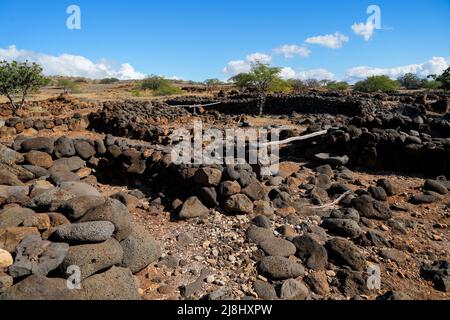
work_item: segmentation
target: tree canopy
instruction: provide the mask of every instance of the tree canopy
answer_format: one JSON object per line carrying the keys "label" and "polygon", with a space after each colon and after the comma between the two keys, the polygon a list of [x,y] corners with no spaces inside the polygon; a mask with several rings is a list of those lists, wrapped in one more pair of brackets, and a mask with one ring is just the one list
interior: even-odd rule
{"label": "tree canopy", "polygon": [[[48,83],[48,81],[42,74],[42,67],[36,63],[11,61],[13,62],[1,61],[0,64],[0,94],[7,97],[15,115],[19,109],[23,107],[25,100],[29,93],[37,90]],[[15,101],[18,96],[19,100]]]}

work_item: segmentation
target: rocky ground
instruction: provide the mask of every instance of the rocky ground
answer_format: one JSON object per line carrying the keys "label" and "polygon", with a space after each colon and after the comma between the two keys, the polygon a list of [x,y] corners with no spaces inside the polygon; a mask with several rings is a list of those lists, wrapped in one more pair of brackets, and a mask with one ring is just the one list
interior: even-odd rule
{"label": "rocky ground", "polygon": [[[323,97],[312,94],[305,97],[282,97],[286,114],[276,115],[231,114],[217,110],[187,110],[170,107],[161,102],[111,102],[95,107],[102,109],[88,115],[89,106],[71,107],[69,114],[6,117],[0,132],[0,299],[315,299],[448,299],[450,287],[450,192],[449,122],[445,114],[432,114],[443,97],[424,98],[404,96],[350,97]],[[282,149],[280,171],[273,177],[261,176],[257,167],[246,165],[220,166],[177,166],[170,161],[171,131],[199,118],[209,127],[279,127],[284,138],[328,128],[328,135],[306,142],[295,143]],[[261,98],[227,98],[225,103],[232,108],[261,106]],[[69,290],[66,279],[74,279],[67,271],[72,266],[78,266],[81,289]],[[321,110],[311,115],[308,104],[321,101]],[[392,167],[392,152],[403,158]],[[433,162],[424,150],[431,152],[442,159]],[[274,98],[265,99],[266,106],[273,104]],[[431,166],[433,170],[422,170],[421,164]],[[304,102],[292,113],[298,100]],[[82,114],[74,121],[73,112]],[[170,104],[186,102],[180,98]],[[349,105],[343,115],[338,111]],[[379,152],[369,154],[365,148]]]}

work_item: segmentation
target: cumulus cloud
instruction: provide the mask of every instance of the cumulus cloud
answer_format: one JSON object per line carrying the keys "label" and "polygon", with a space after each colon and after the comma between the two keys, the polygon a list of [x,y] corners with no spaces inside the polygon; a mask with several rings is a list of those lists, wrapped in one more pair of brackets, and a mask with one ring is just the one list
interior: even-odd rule
{"label": "cumulus cloud", "polygon": [[353,24],[351,28],[356,35],[364,37],[365,40],[368,41],[373,37],[375,29],[375,25],[369,21],[366,23],[357,23]]}
{"label": "cumulus cloud", "polygon": [[112,66],[105,62],[96,63],[82,56],[67,54],[62,54],[58,56],[54,56],[31,51],[18,49],[14,44],[5,49],[0,48],[0,60],[13,61],[11,60],[23,61],[27,60],[33,62],[39,63],[43,68],[44,75],[56,76],[84,77],[94,79],[113,77],[123,80],[140,79],[146,77],[143,73],[136,71],[134,67],[128,63],[124,63],[117,67]]}
{"label": "cumulus cloud", "polygon": [[293,68],[289,67],[284,67],[281,71],[281,77],[285,79],[293,79],[306,80],[310,79],[325,80],[331,80],[335,79],[335,75],[331,72],[325,69],[319,68],[320,69],[302,70],[294,70]]}
{"label": "cumulus cloud", "polygon": [[426,77],[431,74],[440,74],[449,67],[450,61],[442,57],[434,57],[429,60],[423,63],[419,64],[414,64],[408,65],[389,68],[385,68],[362,66],[355,67],[347,70],[346,74],[350,81],[356,81],[364,79],[368,77],[373,76],[386,75],[393,79],[395,79],[407,73],[412,73],[417,75],[422,78]]}
{"label": "cumulus cloud", "polygon": [[341,48],[343,44],[349,41],[349,37],[341,34],[338,32],[334,33],[336,34],[327,34],[327,35],[311,37],[306,39],[305,42],[311,44],[317,44],[325,47],[334,49]]}
{"label": "cumulus cloud", "polygon": [[304,46],[292,45],[284,45],[280,47],[275,49],[274,50],[275,53],[284,55],[285,58],[292,58],[296,56],[305,57],[306,57],[310,56],[311,52],[308,48]]}
{"label": "cumulus cloud", "polygon": [[272,61],[272,57],[269,55],[262,53],[254,53],[247,56],[246,59],[247,62],[254,63],[259,62],[265,64],[270,64]]}
{"label": "cumulus cloud", "polygon": [[272,61],[272,56],[262,53],[254,53],[247,56],[245,60],[234,60],[229,62],[227,66],[223,70],[223,72],[233,75],[233,76],[242,73],[250,72],[252,63],[259,62],[265,64],[270,64]]}

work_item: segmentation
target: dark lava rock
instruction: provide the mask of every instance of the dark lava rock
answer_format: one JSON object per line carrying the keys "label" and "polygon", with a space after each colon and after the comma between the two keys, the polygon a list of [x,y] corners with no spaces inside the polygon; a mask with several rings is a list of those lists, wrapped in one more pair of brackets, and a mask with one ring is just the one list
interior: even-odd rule
{"label": "dark lava rock", "polygon": [[328,252],[329,259],[337,265],[342,266],[350,266],[353,270],[360,271],[365,270],[366,266],[366,262],[363,255],[355,245],[351,242],[345,239],[341,238],[333,238],[327,242],[325,246]]}
{"label": "dark lava rock", "polygon": [[354,239],[359,237],[363,232],[356,221],[348,219],[340,219],[331,218],[323,220],[321,227],[328,230],[331,234],[339,236],[346,237]]}
{"label": "dark lava rock", "polygon": [[351,203],[355,209],[357,209],[360,214],[360,216],[365,217],[371,219],[383,220],[387,220],[392,217],[392,213],[389,207],[385,203],[378,201],[367,195],[362,195],[362,196],[352,199]]}
{"label": "dark lava rock", "polygon": [[91,276],[82,282],[81,299],[90,301],[95,300],[140,300],[139,288],[131,271],[127,268],[112,267],[112,268],[105,272]]}
{"label": "dark lava rock", "polygon": [[35,137],[37,138],[32,138],[25,140],[21,143],[21,147],[22,151],[26,152],[33,151],[41,151],[45,152],[49,154],[52,154],[54,149],[54,139],[49,137]]}
{"label": "dark lava rock", "polygon": [[328,153],[322,153],[314,155],[314,160],[318,161],[325,164],[328,164],[333,167],[344,166],[349,161],[349,157],[345,155],[344,156],[340,156],[332,155]]}
{"label": "dark lava rock", "polygon": [[135,224],[133,226],[133,231],[131,235],[122,241],[120,243],[123,249],[123,258],[121,266],[127,267],[134,273],[138,272],[159,259],[162,255],[162,251],[159,244],[149,233],[145,228]]}
{"label": "dark lava rock", "polygon": [[284,300],[304,300],[307,298],[309,291],[305,284],[301,281],[293,279],[289,279],[285,281],[284,281],[280,288],[280,298]]}
{"label": "dark lava rock", "polygon": [[286,240],[280,238],[270,237],[264,241],[259,244],[259,245],[264,252],[269,256],[277,256],[288,257],[295,254],[296,250],[296,248],[294,244],[293,243]]}
{"label": "dark lava rock", "polygon": [[100,221],[109,221],[113,223],[115,227],[114,237],[119,241],[120,241],[128,237],[132,233],[131,227],[132,217],[125,205],[124,205],[119,201],[114,199],[108,198],[105,203],[90,210],[81,218],[79,222]]}
{"label": "dark lava rock", "polygon": [[381,187],[374,187],[370,186],[368,190],[372,197],[377,200],[382,201],[386,201],[387,199],[387,195],[385,189]]}
{"label": "dark lava rock", "polygon": [[15,278],[33,274],[45,276],[51,271],[56,269],[63,261],[67,254],[69,249],[69,245],[65,243],[52,243],[46,240],[42,240],[40,236],[36,235],[28,235],[16,248],[16,255],[14,264],[9,267],[9,274]]}
{"label": "dark lava rock", "polygon": [[423,265],[421,268],[421,275],[424,279],[432,281],[434,284],[436,289],[445,292],[450,292],[450,263],[447,261],[437,261],[430,265]]}
{"label": "dark lava rock", "polygon": [[302,260],[309,269],[318,270],[323,269],[326,265],[328,261],[328,257],[326,249],[310,236],[308,234],[303,236],[296,237],[292,240],[297,250],[297,254]]}
{"label": "dark lava rock", "polygon": [[286,258],[277,256],[269,256],[263,258],[258,265],[258,269],[259,273],[271,279],[280,280],[284,279],[295,278],[303,275],[305,271],[304,267],[300,264]]}
{"label": "dark lava rock", "polygon": [[51,236],[51,240],[61,242],[65,242],[71,245],[82,244],[97,243],[102,242],[108,240],[112,236],[115,229],[114,225],[108,221],[91,221],[93,222],[88,222],[72,224],[68,224],[57,228]]}
{"label": "dark lava rock", "polygon": [[273,232],[269,229],[259,227],[255,225],[250,225],[248,229],[247,230],[246,235],[249,241],[256,243],[258,245],[264,241],[274,236]]}
{"label": "dark lava rock", "polygon": [[114,265],[120,265],[123,259],[123,249],[119,242],[114,239],[110,239],[102,243],[96,244],[90,244],[75,246],[71,246],[67,255],[60,267],[61,270],[64,274],[69,266],[79,266],[81,273],[81,279],[84,279],[101,270],[106,269]]}
{"label": "dark lava rock", "polygon": [[389,180],[385,179],[381,179],[377,181],[377,186],[382,187],[385,191],[387,195],[388,196],[392,196],[397,194],[397,192],[396,188]]}
{"label": "dark lava rock", "polygon": [[262,228],[271,229],[272,225],[270,221],[270,219],[265,216],[261,215],[257,215],[252,221],[253,224],[257,226]]}
{"label": "dark lava rock", "polygon": [[435,180],[426,180],[423,188],[426,190],[433,191],[438,193],[444,195],[448,193],[447,187],[439,182]]}
{"label": "dark lava rock", "polygon": [[277,296],[274,286],[270,284],[267,282],[259,280],[256,280],[254,284],[254,289],[260,299],[267,300],[274,300],[278,297]]}
{"label": "dark lava rock", "polygon": [[31,275],[8,289],[0,296],[0,300],[69,300],[73,300],[78,298],[76,290],[70,290],[67,285],[67,280],[59,278],[49,278],[39,275]]}
{"label": "dark lava rock", "polygon": [[253,204],[252,202],[246,195],[242,194],[237,194],[232,196],[225,201],[224,208],[226,213],[231,214],[249,214],[253,213]]}
{"label": "dark lava rock", "polygon": [[222,173],[219,169],[211,168],[202,168],[198,170],[197,170],[193,178],[195,183],[202,185],[202,186],[211,187],[217,186],[220,182],[221,181]]}
{"label": "dark lava rock", "polygon": [[420,204],[428,204],[433,203],[439,200],[439,198],[433,195],[425,194],[421,194],[419,195],[415,195],[410,198],[409,201],[410,202],[413,204],[419,205]]}
{"label": "dark lava rock", "polygon": [[79,197],[75,197],[62,203],[58,210],[62,213],[66,215],[69,219],[74,220],[80,219],[82,217],[91,209],[104,204],[106,200],[102,197],[92,196],[83,196]]}
{"label": "dark lava rock", "polygon": [[92,144],[87,141],[83,140],[75,140],[74,146],[77,153],[82,159],[87,160],[89,159],[96,154],[96,152],[95,148]]}
{"label": "dark lava rock", "polygon": [[74,156],[76,153],[73,140],[65,136],[62,136],[55,141],[54,152],[54,153],[57,158],[70,157]]}
{"label": "dark lava rock", "polygon": [[188,219],[207,216],[209,213],[209,209],[203,205],[203,203],[196,197],[191,197],[185,201],[179,213],[179,218],[184,219]]}

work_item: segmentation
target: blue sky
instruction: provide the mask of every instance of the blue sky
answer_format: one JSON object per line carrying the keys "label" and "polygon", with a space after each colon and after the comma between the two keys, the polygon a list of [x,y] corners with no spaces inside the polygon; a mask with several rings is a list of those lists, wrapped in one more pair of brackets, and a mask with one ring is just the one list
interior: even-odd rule
{"label": "blue sky", "polygon": [[[386,73],[394,77],[409,69],[421,75],[444,68],[450,63],[450,0],[425,1],[347,0],[343,1],[321,0],[312,1],[292,0],[265,1],[247,0],[146,1],[54,0],[27,1],[21,0],[0,0],[0,59],[26,59],[42,62],[46,72],[97,77],[115,75],[124,78],[134,75],[153,74],[196,80],[211,78],[225,79],[237,72],[245,70],[254,57],[262,57],[277,66],[284,67],[284,76],[302,78],[323,76],[338,79],[356,79],[370,74]],[[355,33],[351,26],[358,23],[365,24],[369,16],[365,10],[372,4],[380,6],[382,30],[374,30],[369,39]],[[70,30],[66,28],[67,7],[74,4],[81,8],[81,30]],[[288,44],[303,53],[288,57],[279,48]]]}

